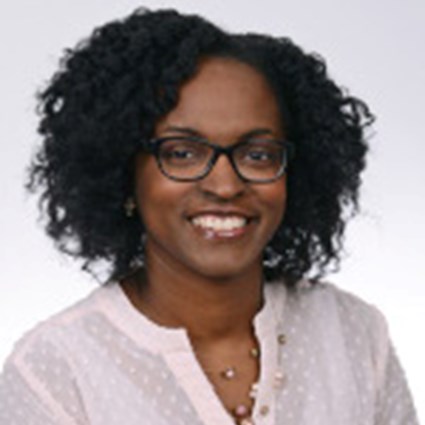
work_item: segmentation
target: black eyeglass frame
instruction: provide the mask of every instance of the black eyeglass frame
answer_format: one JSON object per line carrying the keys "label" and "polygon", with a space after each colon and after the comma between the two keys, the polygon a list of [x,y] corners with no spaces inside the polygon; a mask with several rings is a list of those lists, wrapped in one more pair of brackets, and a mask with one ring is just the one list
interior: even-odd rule
{"label": "black eyeglass frame", "polygon": [[[285,172],[287,168],[289,160],[292,160],[295,154],[295,147],[293,143],[286,140],[268,139],[254,138],[256,139],[243,140],[227,147],[220,146],[200,137],[190,136],[165,136],[167,137],[154,138],[142,144],[142,149],[147,153],[154,155],[158,166],[163,175],[172,180],[180,182],[193,182],[198,181],[206,177],[211,171],[221,155],[225,155],[228,159],[238,177],[243,181],[247,183],[270,183],[279,179]],[[213,150],[213,154],[209,160],[204,170],[198,175],[194,177],[177,177],[169,174],[164,168],[160,158],[160,146],[169,140],[182,140],[198,142],[207,146]],[[242,146],[256,141],[262,141],[273,142],[285,148],[282,151],[282,160],[280,169],[274,177],[267,179],[254,179],[246,178],[239,170],[233,157],[233,152]]]}

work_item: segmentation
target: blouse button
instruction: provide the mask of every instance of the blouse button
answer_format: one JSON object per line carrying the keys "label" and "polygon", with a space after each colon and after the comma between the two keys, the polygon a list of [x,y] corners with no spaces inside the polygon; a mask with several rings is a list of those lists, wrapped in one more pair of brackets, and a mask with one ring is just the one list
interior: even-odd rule
{"label": "blouse button", "polygon": [[269,408],[267,405],[263,405],[260,409],[260,413],[262,416],[266,416],[269,412],[270,409]]}
{"label": "blouse button", "polygon": [[281,333],[283,334],[279,334],[277,340],[278,338],[278,342],[280,345],[284,345],[286,342],[286,338],[285,334]]}

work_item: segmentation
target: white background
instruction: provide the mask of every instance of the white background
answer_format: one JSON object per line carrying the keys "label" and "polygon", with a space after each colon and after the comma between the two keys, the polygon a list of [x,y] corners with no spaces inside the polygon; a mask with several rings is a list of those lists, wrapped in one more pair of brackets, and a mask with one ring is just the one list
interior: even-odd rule
{"label": "white background", "polygon": [[377,305],[387,317],[392,336],[405,369],[421,418],[425,421],[425,249],[425,115],[425,3],[421,0],[358,0],[354,1],[318,0],[262,0],[249,3],[245,0],[216,1],[212,0],[148,1],[141,3],[131,0],[18,0],[0,2],[0,134],[1,138],[0,173],[1,218],[0,271],[0,365],[11,350],[14,341],[34,324],[75,301],[96,287],[96,283],[79,271],[78,266],[56,253],[37,221],[35,204],[23,190],[25,168],[37,142],[34,92],[44,84],[55,69],[62,50],[89,34],[94,26],[125,15],[138,6],[159,7],[175,7],[183,11],[199,13],[227,29],[237,31],[255,31],[289,36],[308,51],[316,51],[326,58],[331,76],[357,96],[366,100],[378,117],[362,193],[363,213],[347,228],[347,256],[340,273],[329,276],[329,280]]}

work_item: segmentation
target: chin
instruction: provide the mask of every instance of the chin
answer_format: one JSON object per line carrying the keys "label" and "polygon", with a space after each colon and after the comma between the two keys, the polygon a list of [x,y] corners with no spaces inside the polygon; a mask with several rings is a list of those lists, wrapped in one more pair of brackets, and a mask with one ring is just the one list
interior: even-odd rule
{"label": "chin", "polygon": [[216,261],[207,263],[204,261],[195,268],[197,273],[208,279],[220,281],[220,280],[224,281],[242,278],[247,275],[252,276],[253,273],[260,269],[258,262],[252,263],[241,263],[237,261],[229,261],[232,259],[226,259],[226,261]]}

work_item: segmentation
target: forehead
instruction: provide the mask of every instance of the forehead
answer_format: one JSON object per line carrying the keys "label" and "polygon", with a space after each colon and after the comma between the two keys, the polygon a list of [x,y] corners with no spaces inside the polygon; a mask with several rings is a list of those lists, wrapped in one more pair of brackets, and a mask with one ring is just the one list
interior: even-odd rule
{"label": "forehead", "polygon": [[255,127],[262,127],[269,128],[274,132],[282,132],[281,116],[276,97],[265,77],[257,70],[248,64],[229,58],[208,58],[201,62],[196,73],[190,80],[183,84],[179,92],[179,99],[175,108],[159,121],[156,130],[160,132],[165,130],[169,126],[179,126],[190,127],[202,132],[207,136],[211,133],[215,137],[220,137],[220,133],[224,136],[251,130]]}

